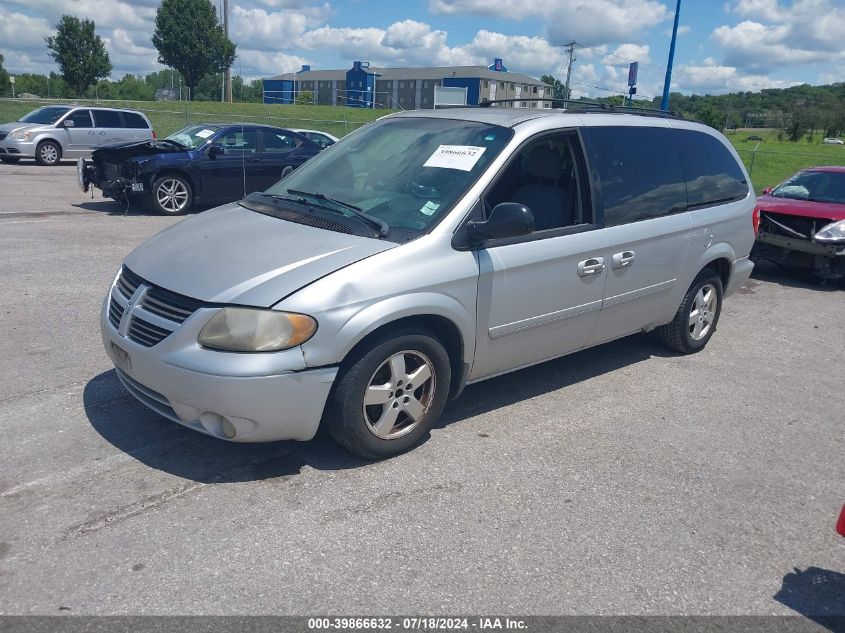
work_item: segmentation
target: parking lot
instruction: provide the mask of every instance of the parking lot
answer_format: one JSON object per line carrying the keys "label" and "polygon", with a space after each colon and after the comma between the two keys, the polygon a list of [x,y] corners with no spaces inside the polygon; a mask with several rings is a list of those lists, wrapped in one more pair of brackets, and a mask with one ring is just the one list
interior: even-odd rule
{"label": "parking lot", "polygon": [[832,528],[845,497],[844,289],[835,285],[816,286],[767,264],[725,305],[718,332],[703,353],[684,357],[670,353],[650,336],[635,336],[469,387],[422,446],[395,459],[373,464],[351,456],[323,436],[310,443],[229,444],[177,426],[144,408],[121,388],[101,345],[98,320],[101,301],[124,255],[149,236],[179,220],[151,215],[79,192],[72,163],[49,169],[25,163],[0,166],[0,375],[0,614],[470,614],[845,614],[845,542]]}

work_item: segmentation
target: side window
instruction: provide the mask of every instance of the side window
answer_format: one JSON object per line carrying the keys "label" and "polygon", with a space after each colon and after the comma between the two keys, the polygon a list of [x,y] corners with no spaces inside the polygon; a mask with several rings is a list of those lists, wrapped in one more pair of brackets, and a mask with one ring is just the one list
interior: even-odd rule
{"label": "side window", "polygon": [[613,127],[585,127],[584,131],[592,148],[593,155],[592,166],[598,176],[602,192],[605,226],[613,226],[667,215],[687,210],[686,186],[678,152],[669,129],[653,127]]}
{"label": "side window", "polygon": [[696,131],[677,129],[673,131],[681,157],[686,177],[687,185],[688,204],[692,207],[731,201],[744,198],[748,194],[749,188],[743,172],[730,152],[719,140],[708,134]]}
{"label": "side window", "polygon": [[238,129],[227,132],[220,137],[218,141],[224,149],[226,154],[253,154],[257,152],[257,130],[242,130]]}
{"label": "side window", "polygon": [[123,117],[126,128],[139,129],[149,129],[149,126],[144,118],[139,114],[131,112],[123,112]]}
{"label": "side window", "polygon": [[67,116],[65,120],[72,120],[74,123],[74,128],[93,128],[90,114],[88,110],[76,110]]}
{"label": "side window", "polygon": [[94,118],[95,127],[102,128],[121,128],[123,127],[120,115],[120,112],[112,110],[92,110]]}
{"label": "side window", "polygon": [[280,152],[291,151],[302,143],[294,136],[281,133],[264,132],[264,150],[268,152]]}
{"label": "side window", "polygon": [[504,202],[517,202],[530,208],[535,218],[535,232],[594,222],[585,185],[585,168],[579,140],[575,131],[549,135],[530,141],[520,149],[512,160],[500,173],[496,182],[485,197],[485,215],[498,204]]}

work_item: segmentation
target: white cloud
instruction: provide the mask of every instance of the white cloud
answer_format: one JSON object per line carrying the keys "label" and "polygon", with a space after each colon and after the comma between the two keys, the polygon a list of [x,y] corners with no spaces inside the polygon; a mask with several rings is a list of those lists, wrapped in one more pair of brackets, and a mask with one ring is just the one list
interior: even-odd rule
{"label": "white cloud", "polygon": [[664,4],[655,0],[568,0],[564,2],[557,0],[501,0],[497,3],[486,0],[429,0],[430,12],[442,14],[465,14],[502,17],[519,20],[529,17],[541,17],[547,25],[547,39],[557,46],[573,40],[585,45],[604,44],[626,40],[662,22],[670,16],[670,12]]}
{"label": "white cloud", "polygon": [[741,91],[758,91],[764,88],[784,88],[802,83],[794,80],[773,80],[769,76],[760,74],[745,74],[733,66],[719,64],[712,58],[706,58],[702,64],[682,64],[674,68],[672,90],[700,94],[716,94]]}
{"label": "white cloud", "polygon": [[835,5],[829,0],[796,0],[787,6],[775,0],[741,0],[731,7],[731,12],[747,19],[733,26],[723,25],[716,28],[710,37],[725,51],[724,60],[725,64],[764,73],[776,68],[819,63],[835,63],[845,61],[845,53],[841,44],[845,27],[845,7]]}
{"label": "white cloud", "polygon": [[642,64],[646,64],[650,63],[650,47],[646,45],[629,44],[620,44],[614,51],[605,56],[602,63],[609,66],[628,66],[630,62],[637,61]]}
{"label": "white cloud", "polygon": [[[691,32],[692,28],[687,25],[679,25],[677,33],[679,37],[687,34]],[[672,28],[670,28],[663,31],[664,36],[671,38],[672,34]]]}
{"label": "white cloud", "polygon": [[231,27],[230,32],[231,39],[245,48],[274,50],[281,48],[288,49],[296,46],[298,40],[307,30],[321,23],[324,14],[321,9],[302,11],[267,11],[261,8],[245,8],[239,5],[235,5],[230,8]]}

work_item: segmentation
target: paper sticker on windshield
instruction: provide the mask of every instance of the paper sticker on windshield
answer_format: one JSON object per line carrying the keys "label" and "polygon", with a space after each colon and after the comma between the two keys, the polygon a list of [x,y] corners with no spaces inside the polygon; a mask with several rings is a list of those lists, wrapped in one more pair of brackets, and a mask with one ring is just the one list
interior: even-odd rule
{"label": "paper sticker on windshield", "polygon": [[440,145],[436,151],[430,156],[423,166],[430,167],[456,169],[466,171],[470,171],[482,156],[486,148],[484,147],[456,145]]}
{"label": "paper sticker on windshield", "polygon": [[440,205],[429,200],[427,203],[420,208],[420,213],[425,214],[423,215],[429,216],[433,215],[435,211],[439,208]]}
{"label": "paper sticker on windshield", "polygon": [[204,129],[194,134],[196,135],[195,136],[202,138],[208,138],[214,134],[213,130]]}

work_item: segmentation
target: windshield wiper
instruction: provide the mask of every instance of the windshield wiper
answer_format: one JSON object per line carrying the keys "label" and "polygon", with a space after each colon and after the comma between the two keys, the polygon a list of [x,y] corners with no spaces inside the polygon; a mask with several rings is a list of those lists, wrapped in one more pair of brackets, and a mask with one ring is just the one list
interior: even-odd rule
{"label": "windshield wiper", "polygon": [[[362,211],[359,207],[346,202],[328,197],[321,193],[317,192],[309,192],[292,189],[287,189],[287,193],[297,196],[310,197],[319,200],[333,203],[351,211],[355,216],[364,220],[373,227],[377,229],[379,237],[384,237],[388,235],[390,230],[388,225],[383,221]],[[324,205],[316,205],[325,208],[331,208]]]}

